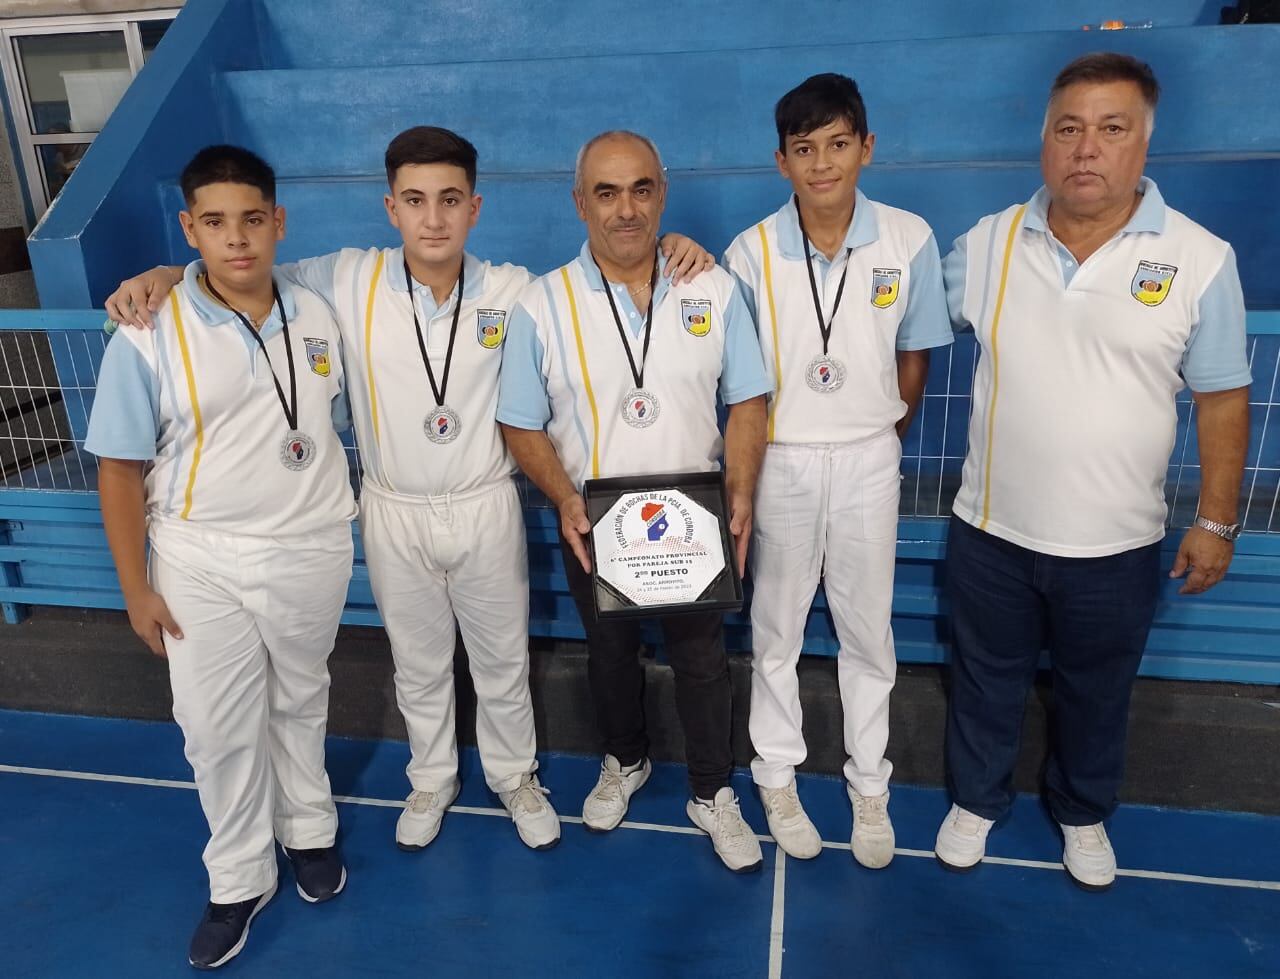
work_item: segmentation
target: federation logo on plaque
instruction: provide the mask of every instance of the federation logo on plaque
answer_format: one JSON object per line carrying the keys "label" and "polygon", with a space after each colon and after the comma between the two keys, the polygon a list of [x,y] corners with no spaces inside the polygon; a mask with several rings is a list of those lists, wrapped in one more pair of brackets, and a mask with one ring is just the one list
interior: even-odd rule
{"label": "federation logo on plaque", "polygon": [[669,528],[665,507],[661,503],[651,501],[644,504],[641,509],[641,516],[646,525],[648,540],[653,541],[659,541]]}
{"label": "federation logo on plaque", "polygon": [[324,338],[304,338],[305,347],[308,365],[313,373],[322,377],[328,377],[330,373],[329,342]]}
{"label": "federation logo on plaque", "polygon": [[593,529],[599,577],[630,602],[642,606],[668,605],[694,602],[726,567],[718,518],[685,493],[675,489],[662,491],[623,493]]}
{"label": "federation logo on plaque", "polygon": [[704,337],[709,333],[711,326],[711,302],[707,300],[695,300],[681,299],[682,322],[687,332],[696,337]]}
{"label": "federation logo on plaque", "polygon": [[495,349],[501,346],[505,335],[505,318],[506,314],[505,310],[479,309],[477,313],[477,339],[481,346],[487,349]]}
{"label": "federation logo on plaque", "polygon": [[1177,271],[1176,267],[1143,260],[1140,260],[1130,286],[1132,296],[1145,306],[1152,307],[1159,306],[1169,294],[1170,288]]}
{"label": "federation logo on plaque", "polygon": [[872,293],[871,300],[874,307],[881,308],[887,308],[893,305],[898,298],[901,269],[872,268]]}

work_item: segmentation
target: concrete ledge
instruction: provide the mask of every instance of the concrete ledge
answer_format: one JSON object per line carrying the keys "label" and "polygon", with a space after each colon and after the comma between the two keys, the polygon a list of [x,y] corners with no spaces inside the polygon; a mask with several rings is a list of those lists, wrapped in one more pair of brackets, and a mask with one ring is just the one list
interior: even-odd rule
{"label": "concrete ledge", "polygon": [[[1124,802],[1280,814],[1280,691],[1277,687],[1141,679],[1134,694]],[[0,708],[158,719],[172,716],[166,664],[148,654],[132,633],[122,612],[37,608],[26,623],[0,630]],[[331,733],[343,736],[404,739],[404,729],[394,698],[390,650],[382,630],[345,627],[332,657]],[[537,643],[532,651],[531,674],[540,749],[589,754],[597,752],[582,643]],[[945,710],[945,668],[905,665],[900,671],[892,708],[889,754],[899,783],[942,785],[942,745]],[[801,686],[810,756],[803,770],[837,775],[844,761],[834,659],[806,657],[801,662]],[[671,669],[648,661],[646,697],[653,757],[666,760],[683,760],[683,745],[675,712]],[[1049,689],[1042,683],[1030,698],[1016,780],[1019,790],[1036,790],[1047,746]],[[737,764],[746,765],[752,756],[745,725],[751,673],[745,657],[731,656],[735,708],[734,745]],[[458,648],[458,731],[461,741],[474,744],[474,695],[465,671],[465,653]]]}

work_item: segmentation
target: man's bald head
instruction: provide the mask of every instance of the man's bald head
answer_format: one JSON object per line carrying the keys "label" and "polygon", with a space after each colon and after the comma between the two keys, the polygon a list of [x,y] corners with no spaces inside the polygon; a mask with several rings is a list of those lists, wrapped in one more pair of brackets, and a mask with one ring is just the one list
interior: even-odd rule
{"label": "man's bald head", "polygon": [[662,185],[666,184],[666,171],[656,144],[649,138],[630,130],[609,130],[594,136],[581,147],[576,157],[574,181],[574,191],[580,195],[584,188],[584,169],[593,150],[598,147],[632,144],[647,150],[652,157]]}

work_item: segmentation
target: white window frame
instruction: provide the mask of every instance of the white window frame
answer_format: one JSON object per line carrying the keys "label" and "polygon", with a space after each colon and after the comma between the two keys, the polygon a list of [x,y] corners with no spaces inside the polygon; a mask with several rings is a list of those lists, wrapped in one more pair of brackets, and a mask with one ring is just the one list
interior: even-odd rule
{"label": "white window frame", "polygon": [[29,214],[26,205],[21,209],[25,231],[30,234],[32,215],[37,223],[51,203],[39,148],[48,145],[92,143],[99,133],[93,132],[36,135],[32,133],[30,102],[25,74],[18,52],[18,39],[25,37],[114,31],[122,34],[132,76],[136,77],[145,62],[139,24],[146,22],[173,19],[181,9],[175,7],[125,13],[29,18],[0,21],[0,65],[8,98],[6,107],[17,143],[18,157],[15,163],[33,215]]}

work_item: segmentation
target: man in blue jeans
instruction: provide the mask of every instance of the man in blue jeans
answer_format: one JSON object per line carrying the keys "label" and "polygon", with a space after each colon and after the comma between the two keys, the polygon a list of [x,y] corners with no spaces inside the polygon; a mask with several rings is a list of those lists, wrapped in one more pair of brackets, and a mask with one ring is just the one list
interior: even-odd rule
{"label": "man in blue jeans", "polygon": [[1231,246],[1165,204],[1154,182],[1143,176],[1159,87],[1149,67],[1125,55],[1093,53],[1066,66],[1052,86],[1042,137],[1043,186],[1029,202],[985,218],[958,240],[943,265],[953,325],[974,330],[983,353],[975,376],[969,446],[949,537],[948,586],[954,641],[945,761],[953,805],[937,835],[936,856],[947,869],[969,870],[983,858],[988,831],[1009,809],[1023,713],[1041,649],[1050,651],[1054,697],[1052,747],[1046,775],[1047,802],[1064,835],[1064,865],[1074,881],[1087,889],[1105,889],[1114,881],[1116,862],[1103,823],[1115,809],[1122,779],[1129,699],[1159,594],[1160,547],[1166,517],[1163,484],[1176,429],[1175,394],[1187,383],[1194,395],[1202,481],[1197,521],[1182,540],[1170,577],[1187,575],[1182,594],[1200,594],[1221,580],[1231,560],[1249,425],[1244,304]]}

